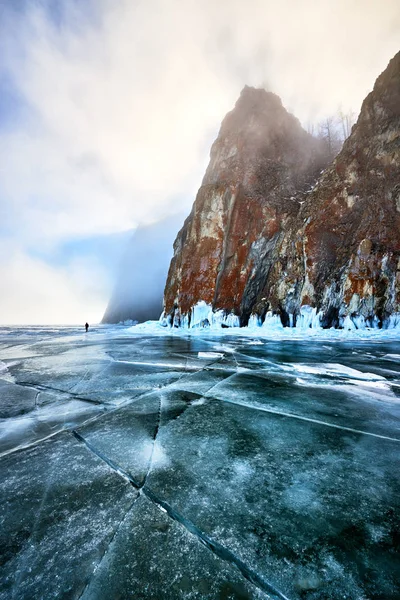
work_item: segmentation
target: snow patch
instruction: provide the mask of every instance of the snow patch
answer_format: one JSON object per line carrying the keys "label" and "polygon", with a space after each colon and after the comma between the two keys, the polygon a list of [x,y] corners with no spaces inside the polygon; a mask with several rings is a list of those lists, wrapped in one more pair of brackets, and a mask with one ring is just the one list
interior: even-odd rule
{"label": "snow patch", "polygon": [[352,380],[354,379],[348,381],[353,385],[356,385],[374,389],[383,390],[389,392],[391,391],[391,387],[389,383],[388,382],[365,380]]}
{"label": "snow patch", "polygon": [[213,348],[214,350],[225,353],[233,353],[236,351],[235,347],[223,344],[217,344],[219,345],[214,345]]}
{"label": "snow patch", "polygon": [[251,477],[254,475],[254,469],[248,462],[244,460],[236,459],[233,463],[232,467],[235,473],[239,479],[243,479]]}
{"label": "snow patch", "polygon": [[192,402],[191,401],[191,406],[198,406],[202,405],[206,402],[206,398],[202,397],[197,399]]}

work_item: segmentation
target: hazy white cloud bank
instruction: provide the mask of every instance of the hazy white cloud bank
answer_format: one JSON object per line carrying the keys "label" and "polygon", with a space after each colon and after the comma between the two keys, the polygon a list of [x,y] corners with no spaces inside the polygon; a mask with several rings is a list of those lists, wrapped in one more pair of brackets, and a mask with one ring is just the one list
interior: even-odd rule
{"label": "hazy white cloud bank", "polygon": [[[98,320],[107,301],[108,290],[101,257],[78,267],[76,262],[60,268],[44,259],[67,240],[131,229],[138,224],[152,222],[174,211],[189,210],[206,165],[210,145],[226,112],[232,108],[243,84],[263,85],[280,95],[285,105],[305,123],[335,111],[339,105],[358,111],[362,100],[399,46],[400,14],[397,1],[359,0],[201,0],[99,0],[95,2],[0,0],[0,78],[12,84],[13,96],[3,102],[3,119],[0,129],[0,231],[7,235],[2,240],[0,274],[0,322],[65,322],[88,318],[84,309],[89,305]],[[32,249],[43,251],[41,260],[32,256]],[[90,275],[82,278],[81,269]]]}
{"label": "hazy white cloud bank", "polygon": [[9,242],[0,244],[1,261],[0,270],[1,283],[0,304],[0,315],[8,317],[4,322],[13,324],[24,323],[34,324],[53,323],[61,324],[78,323],[86,320],[97,323],[104,309],[104,296],[106,288],[103,271],[100,267],[89,260],[74,260],[67,266],[57,268],[38,258],[32,257],[22,249]]}

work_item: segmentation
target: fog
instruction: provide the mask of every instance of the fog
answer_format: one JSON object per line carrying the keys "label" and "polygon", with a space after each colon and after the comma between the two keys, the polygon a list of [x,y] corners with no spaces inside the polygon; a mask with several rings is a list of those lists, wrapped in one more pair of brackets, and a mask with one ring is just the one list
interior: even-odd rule
{"label": "fog", "polygon": [[[180,211],[188,215],[207,163],[210,146],[227,111],[233,107],[243,85],[263,86],[281,96],[284,105],[306,125],[334,112],[338,109],[359,111],[361,102],[398,48],[400,13],[397,0],[280,1],[256,0],[185,1],[79,0],[0,0],[0,231],[1,265],[0,323],[39,323],[99,321],[106,307],[116,275],[116,262],[110,266],[106,254],[97,253],[89,242],[96,236],[109,236],[151,224]],[[79,256],[62,253],[61,249],[85,242],[86,252]],[[173,219],[172,239],[180,227]]]}
{"label": "fog", "polygon": [[103,323],[117,323],[127,321],[136,321],[141,322],[158,319],[163,309],[163,295],[168,269],[173,252],[173,244],[177,231],[186,216],[182,214],[176,214],[158,221],[154,224],[138,227],[126,246],[124,254],[120,262],[113,292],[103,318]]}

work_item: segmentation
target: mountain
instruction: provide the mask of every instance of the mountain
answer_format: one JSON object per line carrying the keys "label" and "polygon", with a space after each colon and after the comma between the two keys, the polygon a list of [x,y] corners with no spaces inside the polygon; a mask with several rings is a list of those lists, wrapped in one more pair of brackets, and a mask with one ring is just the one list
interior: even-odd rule
{"label": "mountain", "polygon": [[245,86],[233,111],[224,118],[217,140],[212,146],[210,162],[190,215],[178,235],[174,245],[174,253],[165,290],[165,311],[170,314],[176,306],[181,314],[188,314],[193,305],[202,300],[216,308],[240,315],[242,324],[246,324],[253,308],[253,291],[248,285],[253,281],[257,287],[262,285],[269,269],[277,254],[285,229],[298,212],[299,206],[296,194],[310,188],[324,164],[321,144],[303,130],[298,120],[286,111],[277,95]]}
{"label": "mountain", "polygon": [[[323,322],[326,326],[336,325],[341,317],[366,319],[371,325],[375,319],[381,324],[400,309],[400,51],[390,62],[387,68],[376,81],[374,88],[363,103],[358,121],[338,156],[320,179],[318,185],[300,212],[300,221],[305,219],[305,226],[299,228],[295,237],[303,240],[303,263],[305,267],[303,286],[296,304],[308,303],[318,307],[323,313]],[[289,283],[289,278],[282,277],[281,282]]]}
{"label": "mountain", "polygon": [[172,244],[182,215],[178,214],[166,218],[153,224],[139,227],[133,234],[122,258],[113,292],[101,323],[117,323],[129,320],[141,322],[152,319],[158,319],[163,307],[163,290],[172,253]]}
{"label": "mountain", "polygon": [[211,150],[210,163],[190,214],[177,236],[164,294],[164,313],[177,324],[193,322],[196,311],[192,309],[202,301],[225,316],[236,315],[241,325],[246,325],[253,314],[261,322],[267,313],[279,315],[283,325],[296,324],[299,318],[324,327],[339,326],[346,322],[352,326],[383,324],[400,309],[400,52],[377,80],[373,90],[364,101],[358,121],[336,159],[328,167],[320,143],[305,132],[296,119],[285,110],[277,96],[263,90],[245,87],[233,111],[226,116]]}

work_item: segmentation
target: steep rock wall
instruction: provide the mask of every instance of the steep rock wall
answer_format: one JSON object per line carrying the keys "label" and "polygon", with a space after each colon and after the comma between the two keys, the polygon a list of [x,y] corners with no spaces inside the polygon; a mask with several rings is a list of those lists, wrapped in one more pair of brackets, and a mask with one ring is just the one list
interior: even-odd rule
{"label": "steep rock wall", "polygon": [[277,96],[263,90],[245,87],[233,111],[225,117],[218,137],[211,150],[210,163],[190,214],[176,239],[165,292],[165,309],[167,313],[187,314],[197,301],[204,300],[215,308],[240,315],[242,324],[246,323],[252,311],[251,292],[246,290],[250,279],[263,281],[268,273],[268,264],[272,263],[289,221],[298,213],[299,205],[296,194],[309,188],[315,180],[323,165],[323,161],[320,143],[302,129],[298,120],[286,111]]}
{"label": "steep rock wall", "polygon": [[268,310],[280,315],[284,326],[295,322],[305,304],[316,308],[321,326],[340,326],[346,318],[371,325],[384,324],[391,315],[400,312],[400,52],[377,80],[373,90],[364,101],[358,121],[340,153],[316,181],[323,159],[318,143],[302,129],[298,121],[283,108],[278,97],[264,91],[245,87],[234,109],[223,121],[219,135],[212,148],[210,163],[190,215],[177,237],[164,295],[165,314],[172,316],[176,324],[198,301],[203,300],[215,309],[239,315],[241,324],[246,325],[252,312],[263,318]]}
{"label": "steep rock wall", "polygon": [[400,52],[392,60],[363,103],[359,118],[343,148],[332,164],[323,174],[301,208],[294,227],[286,233],[285,244],[280,247],[280,258],[275,267],[276,275],[268,280],[263,293],[272,298],[274,290],[279,290],[277,297],[287,311],[296,313],[303,304],[315,306],[321,312],[322,326],[337,326],[343,318],[361,316],[371,325],[375,321],[381,324],[392,314],[400,311],[400,66]]}

